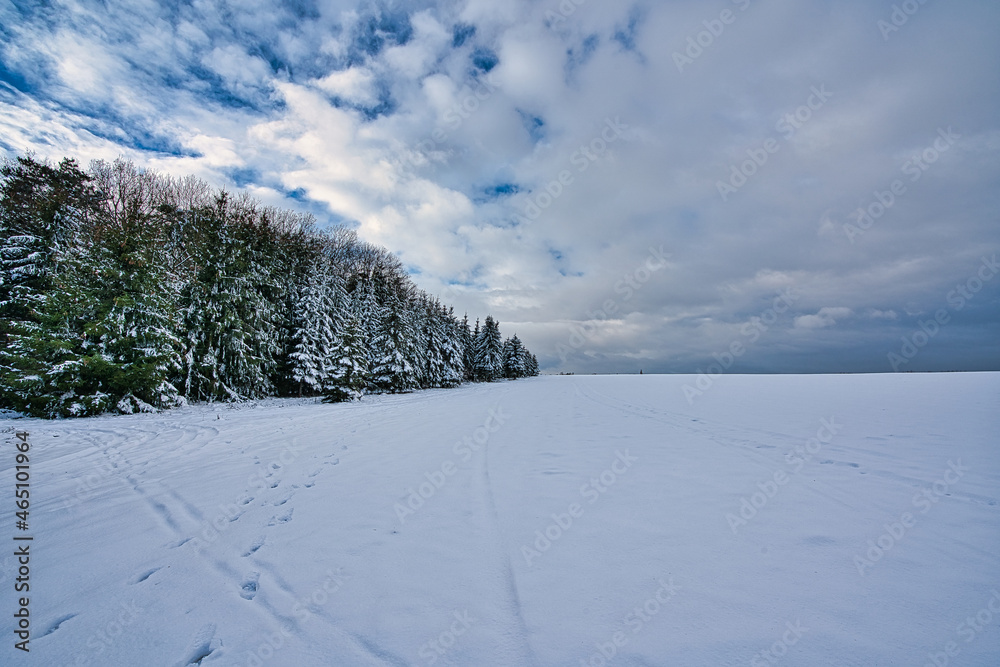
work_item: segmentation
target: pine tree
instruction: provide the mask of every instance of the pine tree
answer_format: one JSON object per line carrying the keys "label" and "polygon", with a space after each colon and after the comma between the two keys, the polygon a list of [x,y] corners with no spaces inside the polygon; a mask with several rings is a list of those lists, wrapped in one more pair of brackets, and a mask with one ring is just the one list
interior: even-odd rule
{"label": "pine tree", "polygon": [[374,359],[371,381],[374,391],[389,393],[399,393],[411,391],[418,387],[418,376],[414,361],[417,355],[416,338],[411,314],[398,299],[392,298],[387,306],[374,342]]}
{"label": "pine tree", "polygon": [[503,372],[502,341],[498,323],[491,316],[487,316],[482,328],[475,340],[474,373],[477,381],[491,382],[501,377]]}
{"label": "pine tree", "polygon": [[503,374],[505,378],[512,379],[520,378],[525,376],[524,355],[524,348],[516,334],[505,342],[503,352]]}
{"label": "pine tree", "polygon": [[87,264],[93,278],[89,298],[96,309],[84,330],[89,340],[94,341],[96,351],[112,370],[107,379],[108,389],[115,399],[115,407],[122,412],[150,411],[179,404],[178,391],[169,381],[181,370],[176,312],[179,285],[176,277],[167,272],[168,262],[164,251],[162,221],[156,216],[135,212],[102,230],[102,239],[91,246],[92,260]]}
{"label": "pine tree", "polygon": [[[468,315],[464,314],[462,321],[458,325],[457,341],[462,357],[462,381],[472,381],[474,378],[474,360],[475,354],[474,337],[469,325]],[[478,319],[476,325],[476,335],[478,335]]]}
{"label": "pine tree", "polygon": [[526,349],[525,361],[526,375],[528,377],[535,377],[539,375],[539,368],[537,359],[534,354],[528,353]]}
{"label": "pine tree", "polygon": [[369,382],[368,355],[363,342],[363,324],[358,314],[348,311],[344,317],[341,328],[332,348],[329,360],[330,373],[325,385],[324,402],[339,402],[360,399]]}
{"label": "pine tree", "polygon": [[445,387],[454,387],[462,383],[465,371],[464,350],[464,344],[462,340],[462,331],[468,332],[467,327],[463,329],[461,324],[455,320],[453,309],[446,310],[439,308],[439,323],[442,339],[442,349],[443,365],[442,374],[438,382],[438,386]]}
{"label": "pine tree", "polygon": [[451,383],[445,379],[450,370],[451,360],[454,354],[451,348],[450,333],[447,324],[447,314],[441,312],[440,304],[424,298],[421,303],[420,311],[421,343],[422,387],[440,387]]}
{"label": "pine tree", "polygon": [[357,276],[354,289],[351,295],[351,310],[358,318],[360,324],[362,344],[365,354],[365,366],[373,370],[376,360],[376,350],[375,346],[384,310],[376,298],[373,282],[370,275]]}
{"label": "pine tree", "polygon": [[85,339],[84,326],[93,320],[91,296],[79,278],[86,273],[87,254],[81,240],[100,216],[100,195],[94,190],[90,178],[71,160],[63,160],[57,168],[25,156],[0,168],[0,311],[0,386],[5,404],[32,415],[48,417],[93,414],[114,405],[106,392],[92,398],[85,397],[92,375],[102,375],[101,359],[90,365],[88,355],[92,342]]}
{"label": "pine tree", "polygon": [[184,394],[191,398],[201,400],[241,400],[269,395],[273,389],[272,379],[277,368],[277,358],[280,348],[275,303],[276,281],[263,258],[252,228],[243,220],[239,220],[231,209],[228,196],[223,192],[217,197],[214,207],[195,210],[196,223],[194,232],[197,236],[190,244],[199,271],[182,292],[185,339],[185,362]]}
{"label": "pine tree", "polygon": [[343,327],[344,312],[346,297],[338,277],[332,276],[324,269],[320,269],[307,278],[305,284],[301,287],[295,310],[296,326],[293,351],[289,356],[293,381],[299,385],[299,396],[305,391],[310,394],[323,393],[330,377],[330,359],[333,353],[336,335]]}

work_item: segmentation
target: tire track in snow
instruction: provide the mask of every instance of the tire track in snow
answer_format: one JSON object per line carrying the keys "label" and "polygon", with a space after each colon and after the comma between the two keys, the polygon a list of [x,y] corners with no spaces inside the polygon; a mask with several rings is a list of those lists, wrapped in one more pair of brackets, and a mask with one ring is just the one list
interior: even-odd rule
{"label": "tire track in snow", "polygon": [[501,636],[511,638],[507,645],[502,647],[507,655],[502,656],[501,665],[527,665],[534,666],[539,664],[531,645],[518,590],[516,578],[509,555],[503,540],[498,511],[489,470],[489,458],[490,444],[488,440],[483,446],[480,468],[481,497],[488,511],[488,553],[494,554],[500,562],[493,566],[499,571],[502,581],[501,589],[506,599],[503,605],[508,612],[510,628]]}

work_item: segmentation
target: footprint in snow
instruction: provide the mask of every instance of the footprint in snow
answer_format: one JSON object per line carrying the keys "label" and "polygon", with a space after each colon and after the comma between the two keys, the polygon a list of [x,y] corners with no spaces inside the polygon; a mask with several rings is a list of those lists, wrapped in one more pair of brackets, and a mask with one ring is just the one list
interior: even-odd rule
{"label": "footprint in snow", "polygon": [[51,623],[46,630],[39,634],[38,637],[39,638],[49,635],[59,629],[62,624],[78,615],[74,613],[61,616]]}
{"label": "footprint in snow", "polygon": [[211,623],[202,627],[194,637],[191,642],[185,656],[177,665],[177,667],[186,667],[189,665],[199,665],[206,658],[221,647],[221,641],[215,638],[216,625]]}
{"label": "footprint in snow", "polygon": [[127,582],[131,585],[134,585],[145,581],[156,572],[163,568],[162,566],[146,570],[135,575]]}
{"label": "footprint in snow", "polygon": [[260,572],[252,571],[245,576],[241,585],[240,596],[247,600],[252,600],[258,591]]}
{"label": "footprint in snow", "polygon": [[293,494],[290,494],[285,497],[281,499],[274,501],[273,504],[275,506],[281,506],[288,502],[291,498],[292,498]]}
{"label": "footprint in snow", "polygon": [[824,460],[819,462],[822,465],[831,465],[846,466],[854,468],[860,468],[859,464],[851,462],[839,462],[831,460]]}
{"label": "footprint in snow", "polygon": [[272,517],[268,524],[270,526],[274,526],[280,523],[286,523],[290,521],[292,517],[293,509],[295,508],[289,508],[285,513],[279,516]]}
{"label": "footprint in snow", "polygon": [[257,551],[263,546],[265,542],[265,537],[260,535],[252,544],[242,555],[244,557],[248,557],[253,554]]}

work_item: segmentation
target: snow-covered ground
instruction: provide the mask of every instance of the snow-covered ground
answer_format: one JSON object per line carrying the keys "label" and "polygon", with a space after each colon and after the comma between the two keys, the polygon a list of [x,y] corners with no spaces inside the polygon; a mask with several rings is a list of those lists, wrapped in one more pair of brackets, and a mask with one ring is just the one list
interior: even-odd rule
{"label": "snow-covered ground", "polygon": [[10,545],[1,555],[3,665],[465,665],[915,665],[996,666],[1000,658],[1000,373],[938,375],[722,376],[689,404],[682,389],[693,376],[550,377],[377,398],[350,405],[324,405],[308,400],[276,400],[241,406],[195,406],[157,415],[118,416],[71,421],[5,420],[0,482],[7,507],[0,515],[0,536],[13,544],[14,430],[28,430],[31,447],[31,653],[14,650],[16,562]]}

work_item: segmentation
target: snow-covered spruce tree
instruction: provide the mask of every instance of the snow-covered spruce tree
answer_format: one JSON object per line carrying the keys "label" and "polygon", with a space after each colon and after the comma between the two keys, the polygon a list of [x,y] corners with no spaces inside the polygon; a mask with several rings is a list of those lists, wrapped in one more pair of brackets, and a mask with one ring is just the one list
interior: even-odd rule
{"label": "snow-covered spruce tree", "polygon": [[414,338],[414,354],[412,360],[416,376],[418,388],[425,389],[433,386],[433,377],[436,371],[435,366],[439,365],[439,360],[430,359],[437,354],[427,347],[431,342],[428,337],[428,332],[431,325],[427,305],[427,296],[421,293],[414,295],[413,299],[404,301],[405,306],[410,312],[410,319],[412,323]]}
{"label": "snow-covered spruce tree", "polygon": [[445,358],[448,336],[439,312],[438,304],[434,303],[425,295],[421,295],[418,301],[417,316],[417,323],[419,330],[419,341],[420,383],[422,388],[437,387],[441,386],[444,378],[446,362]]}
{"label": "snow-covered spruce tree", "polygon": [[361,336],[361,342],[365,355],[365,367],[373,370],[376,360],[376,341],[383,316],[384,309],[377,300],[372,279],[369,275],[363,274],[355,277],[355,283],[354,288],[350,295],[350,310],[358,318]]}
{"label": "snow-covered spruce tree", "polygon": [[194,278],[185,286],[181,296],[184,332],[184,395],[197,400],[237,400],[262,397],[271,394],[277,355],[280,349],[276,310],[277,279],[267,262],[267,239],[253,227],[253,211],[232,206],[227,193],[218,194],[214,206],[194,210],[187,247],[197,268]]}
{"label": "snow-covered spruce tree", "polygon": [[295,350],[300,322],[297,313],[302,287],[317,270],[324,268],[338,275],[333,264],[326,255],[329,243],[328,236],[315,230],[315,219],[310,215],[269,207],[260,207],[256,213],[256,233],[262,236],[267,248],[261,254],[269,273],[275,320],[277,346],[271,379],[274,393],[281,395],[298,395],[302,385],[293,378],[295,361],[291,356]]}
{"label": "snow-covered spruce tree", "polygon": [[479,318],[477,318],[471,334],[469,353],[470,357],[469,362],[469,381],[474,382],[479,381],[477,365],[476,360],[478,347],[481,335],[481,328]]}
{"label": "snow-covered spruce tree", "polygon": [[502,342],[499,325],[492,317],[488,315],[475,341],[474,373],[476,381],[490,382],[501,377],[503,373]]}
{"label": "snow-covered spruce tree", "polygon": [[52,278],[53,289],[34,312],[36,325],[25,335],[14,338],[9,351],[22,356],[11,364],[18,371],[38,369],[36,374],[23,375],[11,383],[15,390],[23,388],[25,403],[19,408],[29,414],[50,418],[64,416],[84,416],[102,413],[114,407],[114,398],[106,389],[107,380],[113,375],[114,370],[97,348],[95,341],[86,339],[85,326],[96,319],[96,302],[87,255],[77,245],[59,253],[59,268]]}
{"label": "snow-covered spruce tree", "polygon": [[305,283],[300,286],[293,314],[295,321],[295,331],[293,335],[293,351],[289,356],[292,380],[298,384],[298,394],[316,395],[323,392],[330,377],[330,361],[333,354],[336,333],[342,329],[346,297],[339,278],[331,274],[325,266],[305,278]]}
{"label": "snow-covered spruce tree", "polygon": [[358,314],[348,310],[344,316],[340,330],[333,344],[328,362],[329,374],[325,383],[324,402],[339,402],[360,399],[370,380],[367,351],[363,345],[364,326]]}
{"label": "snow-covered spruce tree", "polygon": [[[0,170],[0,341],[0,391],[4,405],[34,416],[54,417],[73,409],[63,398],[71,400],[81,372],[80,348],[84,344],[82,327],[87,318],[87,299],[59,276],[72,265],[83,261],[76,251],[79,234],[100,214],[100,197],[93,187],[88,176],[71,160],[63,160],[56,168],[27,156],[5,163]],[[89,406],[81,405],[78,410],[89,411]]]}
{"label": "snow-covered spruce tree", "polygon": [[537,359],[534,354],[532,354],[525,349],[524,358],[525,377],[536,377],[539,373],[539,369]]}
{"label": "snow-covered spruce tree", "polygon": [[84,244],[90,255],[90,296],[97,312],[84,329],[88,338],[113,372],[106,380],[108,391],[115,397],[115,409],[126,413],[172,407],[179,403],[178,389],[169,381],[180,372],[177,303],[181,278],[172,268],[168,232],[175,219],[169,208],[161,206],[165,182],[155,174],[141,171],[130,163],[119,160],[112,164],[99,161],[92,164],[90,171],[102,194],[103,224],[95,228]]}
{"label": "snow-covered spruce tree", "polygon": [[417,335],[413,322],[413,314],[399,299],[392,297],[387,304],[374,343],[374,360],[371,377],[371,385],[374,392],[397,393],[412,391],[418,387],[418,374],[414,362],[418,353],[416,341]]}
{"label": "snow-covered spruce tree", "polygon": [[510,379],[517,379],[525,376],[524,357],[524,348],[516,334],[511,338],[507,339],[504,344],[503,351],[503,377]]}
{"label": "snow-covered spruce tree", "polygon": [[438,381],[438,387],[454,387],[462,383],[464,379],[464,345],[461,338],[463,330],[461,324],[457,321],[451,308],[446,311],[441,307],[438,313],[443,343],[442,348],[443,365],[442,374]]}
{"label": "snow-covered spruce tree", "polygon": [[463,351],[459,337],[459,326],[451,312],[443,307],[439,302],[425,297],[423,328],[425,376],[424,387],[454,387],[462,382],[464,371]]}
{"label": "snow-covered spruce tree", "polygon": [[[462,381],[472,381],[474,378],[474,358],[475,354],[474,337],[469,325],[468,315],[464,314],[462,321],[458,324],[457,340],[462,357]],[[476,326],[478,336],[478,319]]]}

